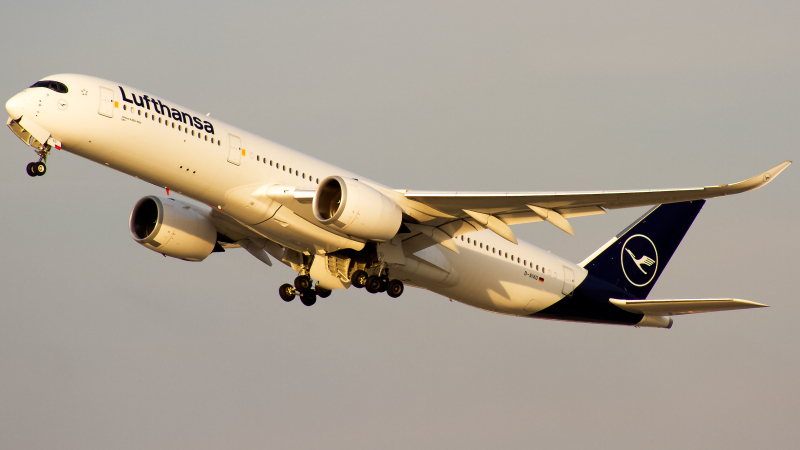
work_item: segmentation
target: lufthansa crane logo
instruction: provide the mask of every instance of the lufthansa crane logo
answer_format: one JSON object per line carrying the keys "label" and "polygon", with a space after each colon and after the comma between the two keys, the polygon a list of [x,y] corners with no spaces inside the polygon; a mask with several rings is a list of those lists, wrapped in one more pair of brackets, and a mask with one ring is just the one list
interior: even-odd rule
{"label": "lufthansa crane logo", "polygon": [[645,286],[652,282],[658,269],[658,259],[657,250],[651,239],[641,234],[631,236],[627,239],[622,247],[621,254],[621,264],[623,272],[630,283],[638,287]]}

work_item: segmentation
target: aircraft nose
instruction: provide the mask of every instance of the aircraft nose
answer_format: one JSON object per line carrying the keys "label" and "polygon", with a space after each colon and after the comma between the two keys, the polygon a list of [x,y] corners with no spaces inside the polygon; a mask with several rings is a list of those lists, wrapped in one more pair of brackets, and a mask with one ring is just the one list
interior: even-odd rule
{"label": "aircraft nose", "polygon": [[23,115],[24,111],[24,105],[21,93],[16,95],[9,99],[6,103],[6,109],[10,116],[13,120],[17,120]]}

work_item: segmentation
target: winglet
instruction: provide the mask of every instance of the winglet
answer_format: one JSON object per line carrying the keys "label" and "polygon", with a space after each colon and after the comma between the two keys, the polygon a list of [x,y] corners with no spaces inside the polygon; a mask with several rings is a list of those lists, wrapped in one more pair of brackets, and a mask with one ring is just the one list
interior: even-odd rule
{"label": "winglet", "polygon": [[733,184],[711,187],[708,188],[717,188],[725,190],[724,195],[729,195],[753,190],[761,187],[767,184],[775,178],[793,162],[791,161],[786,161],[760,174],[743,181]]}

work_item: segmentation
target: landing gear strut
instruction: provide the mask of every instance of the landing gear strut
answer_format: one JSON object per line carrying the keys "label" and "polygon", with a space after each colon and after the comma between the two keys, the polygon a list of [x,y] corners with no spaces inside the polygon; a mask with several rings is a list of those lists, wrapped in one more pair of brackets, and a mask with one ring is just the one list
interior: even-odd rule
{"label": "landing gear strut", "polygon": [[46,165],[47,157],[50,152],[49,144],[40,147],[34,147],[34,150],[39,157],[39,162],[32,162],[28,164],[26,170],[29,176],[33,177],[45,175],[47,169]]}

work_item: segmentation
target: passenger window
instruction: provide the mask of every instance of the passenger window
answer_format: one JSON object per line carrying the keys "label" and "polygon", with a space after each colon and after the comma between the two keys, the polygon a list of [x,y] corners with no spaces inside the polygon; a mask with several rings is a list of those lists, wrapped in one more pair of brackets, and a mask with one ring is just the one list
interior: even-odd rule
{"label": "passenger window", "polygon": [[178,130],[181,131],[181,125],[178,125]]}
{"label": "passenger window", "polygon": [[127,105],[123,105],[123,110],[127,110]]}
{"label": "passenger window", "polygon": [[145,118],[149,117],[148,116],[148,114],[146,111],[145,113]]}
{"label": "passenger window", "polygon": [[162,119],[163,118],[159,117],[158,122],[161,123],[162,123]]}
{"label": "passenger window", "polygon": [[483,244],[481,242],[480,244],[480,248],[482,249],[483,248]]}
{"label": "passenger window", "polygon": [[194,136],[195,135],[195,131],[193,129],[191,135]]}
{"label": "passenger window", "polygon": [[211,141],[212,145],[214,143],[214,139],[212,136]]}
{"label": "passenger window", "polygon": [[208,137],[207,134],[204,138],[205,141],[208,141]]}
{"label": "passenger window", "polygon": [[137,110],[139,116],[140,115],[141,117],[141,110]]}

